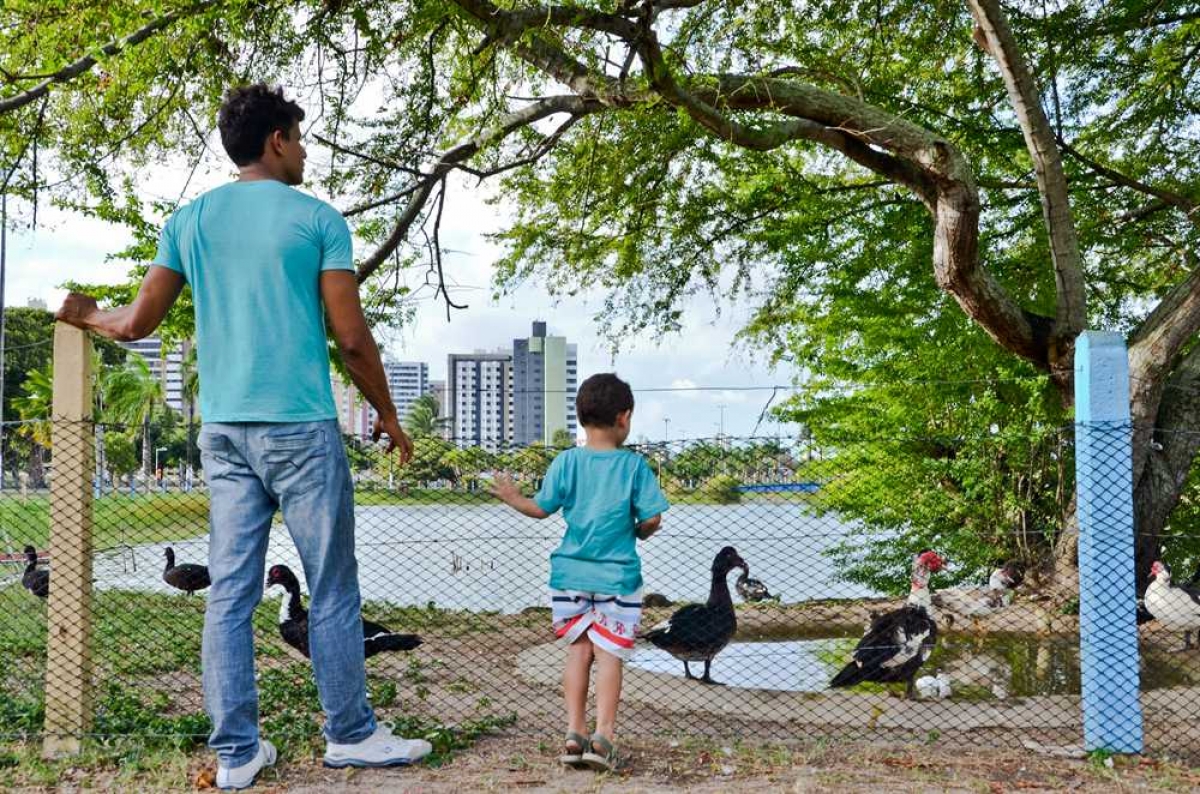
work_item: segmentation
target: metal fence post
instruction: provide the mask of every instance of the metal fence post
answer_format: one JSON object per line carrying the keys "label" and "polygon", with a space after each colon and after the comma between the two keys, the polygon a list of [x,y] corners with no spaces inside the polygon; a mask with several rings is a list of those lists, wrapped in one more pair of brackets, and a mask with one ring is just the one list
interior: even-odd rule
{"label": "metal fence post", "polygon": [[1124,338],[1118,333],[1089,331],[1078,337],[1075,357],[1077,514],[1079,526],[1080,628],[1084,732],[1085,748],[1139,754],[1143,748],[1143,724],[1140,696],[1139,654],[1136,612],[1132,462],[1128,361]]}
{"label": "metal fence post", "polygon": [[92,717],[91,686],[92,664],[91,653],[93,428],[92,423],[91,364],[92,344],[87,332],[62,323],[55,324],[53,358],[54,367],[52,420],[53,461],[50,537],[52,571],[48,607],[47,661],[45,677],[45,717],[43,755],[48,758],[79,753],[82,735],[90,730]]}

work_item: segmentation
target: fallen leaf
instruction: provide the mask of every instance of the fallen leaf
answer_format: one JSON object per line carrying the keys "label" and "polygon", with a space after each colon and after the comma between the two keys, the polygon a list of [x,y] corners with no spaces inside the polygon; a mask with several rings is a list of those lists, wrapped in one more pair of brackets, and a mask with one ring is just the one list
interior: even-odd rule
{"label": "fallen leaf", "polygon": [[215,788],[216,784],[216,776],[215,771],[211,768],[202,768],[197,774],[194,782],[196,788],[201,790]]}

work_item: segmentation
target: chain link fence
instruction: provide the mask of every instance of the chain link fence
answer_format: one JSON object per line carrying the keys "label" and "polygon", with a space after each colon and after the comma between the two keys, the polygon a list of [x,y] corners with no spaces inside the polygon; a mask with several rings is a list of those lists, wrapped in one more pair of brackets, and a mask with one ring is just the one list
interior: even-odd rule
{"label": "chain link fence", "polygon": [[[625,734],[859,738],[1016,747],[1077,747],[1083,743],[1078,599],[1047,596],[1044,568],[1073,521],[1075,445],[1071,428],[1047,430],[1018,443],[999,437],[858,439],[831,449],[783,438],[689,440],[633,447],[649,460],[672,504],[659,534],[639,544],[644,576],[642,637],[627,668],[618,730]],[[549,556],[564,532],[560,516],[539,521],[520,516],[488,495],[489,479],[498,471],[513,472],[531,494],[557,449],[465,446],[450,440],[421,438],[412,465],[401,467],[367,443],[346,439],[356,487],[357,544],[364,619],[422,638],[416,650],[385,650],[368,659],[370,695],[379,714],[404,726],[450,725],[557,736],[564,724],[560,682],[563,651],[554,644],[547,593]],[[170,567],[207,564],[208,496],[202,473],[167,466],[147,477],[140,461],[115,469],[97,446],[88,448],[91,528],[90,591],[91,735],[201,742],[208,732],[199,680],[205,590]],[[52,627],[84,615],[50,615],[44,584],[52,594],[69,575],[52,540],[52,523],[80,520],[50,505],[66,453],[44,449],[23,462],[23,478],[6,471],[0,515],[0,737],[29,739],[46,733],[46,714],[80,693],[47,674],[48,642],[69,642]],[[1200,650],[1174,653],[1185,640],[1175,613],[1151,619],[1143,609],[1138,667],[1149,751],[1199,755]],[[307,660],[280,635],[282,588],[271,588],[254,616],[261,710],[265,735],[309,742],[319,734],[320,712]],[[648,631],[689,604],[704,605],[695,643],[723,645],[711,660],[712,685],[684,677],[688,648],[656,646]],[[914,579],[913,556],[930,549],[944,565],[930,564],[928,612],[904,608]],[[267,565],[287,565],[304,581],[298,555],[278,514],[270,535]],[[746,564],[714,576],[714,559],[728,545]],[[1093,626],[1128,618],[1134,604],[1093,615]],[[731,637],[716,636],[728,610],[737,621]],[[847,666],[860,668],[848,686],[831,686]]]}

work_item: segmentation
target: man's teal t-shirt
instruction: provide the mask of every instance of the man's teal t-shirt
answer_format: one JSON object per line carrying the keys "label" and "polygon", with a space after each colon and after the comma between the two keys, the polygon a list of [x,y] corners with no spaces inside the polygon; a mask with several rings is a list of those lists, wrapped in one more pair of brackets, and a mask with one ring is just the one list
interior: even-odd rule
{"label": "man's teal t-shirt", "polygon": [[535,501],[548,514],[561,508],[567,529],[560,546],[551,553],[550,588],[617,595],[633,594],[642,586],[641,563],[636,550],[636,525],[667,510],[669,505],[645,459],[628,450],[596,450],[580,447],[566,450],[557,456],[549,467]]}
{"label": "man's teal t-shirt", "polygon": [[163,228],[154,264],[182,273],[191,288],[194,303],[199,368],[201,417],[208,422],[303,422],[336,418],[318,277],[323,270],[353,270],[351,233],[343,217],[328,204],[274,180],[233,182],[205,193],[174,213]]}

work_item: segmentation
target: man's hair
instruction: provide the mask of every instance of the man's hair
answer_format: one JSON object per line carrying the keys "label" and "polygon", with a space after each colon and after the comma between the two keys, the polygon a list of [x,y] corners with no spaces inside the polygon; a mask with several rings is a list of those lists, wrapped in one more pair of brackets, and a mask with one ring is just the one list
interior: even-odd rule
{"label": "man's hair", "polygon": [[229,91],[218,115],[218,124],[224,149],[236,165],[245,166],[258,160],[262,157],[267,139],[275,130],[281,130],[286,139],[290,134],[292,125],[303,120],[306,114],[298,105],[284,97],[282,88],[272,89],[264,83],[233,88]]}
{"label": "man's hair", "polygon": [[618,414],[634,409],[634,400],[632,391],[628,383],[624,382],[613,373],[600,373],[592,376],[585,380],[578,390],[576,401],[576,411],[579,422],[586,427],[602,428],[615,426]]}

